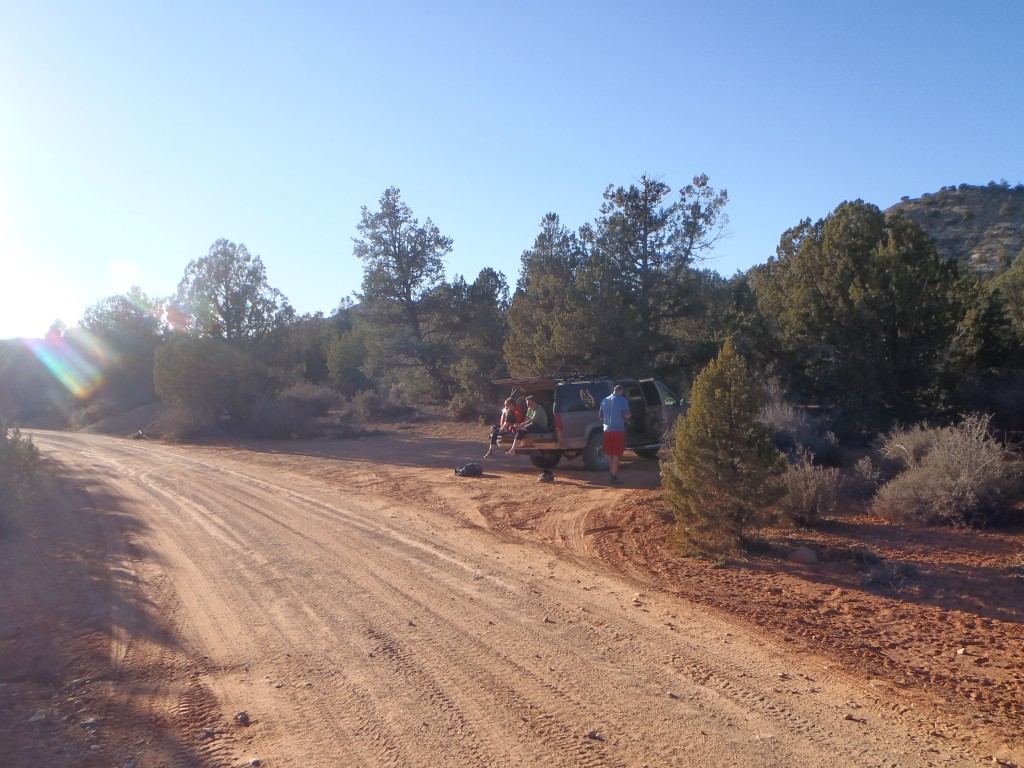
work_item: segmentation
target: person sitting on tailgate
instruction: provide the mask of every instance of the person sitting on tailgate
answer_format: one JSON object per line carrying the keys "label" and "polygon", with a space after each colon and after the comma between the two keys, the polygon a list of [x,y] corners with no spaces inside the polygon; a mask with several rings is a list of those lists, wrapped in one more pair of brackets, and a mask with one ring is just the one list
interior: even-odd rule
{"label": "person sitting on tailgate", "polygon": [[512,430],[515,435],[512,446],[508,452],[510,454],[514,453],[520,434],[527,433],[545,432],[549,431],[548,413],[541,406],[533,395],[528,395],[526,399],[527,410],[525,419],[513,426]]}
{"label": "person sitting on tailgate", "polygon": [[492,427],[489,437],[489,447],[484,457],[489,457],[497,446],[499,436],[512,434],[514,425],[524,419],[524,414],[516,403],[514,399],[510,397],[505,400],[498,425]]}

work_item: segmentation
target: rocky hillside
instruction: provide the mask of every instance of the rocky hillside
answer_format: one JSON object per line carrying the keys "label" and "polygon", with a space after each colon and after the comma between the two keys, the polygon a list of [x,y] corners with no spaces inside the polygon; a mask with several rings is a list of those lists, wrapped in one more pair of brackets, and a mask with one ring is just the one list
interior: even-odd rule
{"label": "rocky hillside", "polygon": [[924,228],[932,237],[940,253],[949,258],[959,260],[988,275],[1001,273],[1024,250],[1024,185],[1010,186],[1006,183],[991,182],[986,186],[974,186],[962,184],[958,187],[943,187],[940,191],[914,199],[904,197],[901,202],[888,209],[887,213],[899,212],[908,216]]}

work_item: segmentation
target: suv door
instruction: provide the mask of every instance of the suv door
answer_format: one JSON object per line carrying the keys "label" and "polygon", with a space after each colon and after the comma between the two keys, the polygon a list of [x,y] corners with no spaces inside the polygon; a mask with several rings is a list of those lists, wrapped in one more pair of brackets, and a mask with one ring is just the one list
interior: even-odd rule
{"label": "suv door", "polygon": [[646,431],[654,438],[660,440],[667,431],[673,426],[676,419],[683,410],[683,401],[662,382],[652,379],[644,379],[640,383],[647,406]]}
{"label": "suv door", "polygon": [[648,442],[651,437],[647,422],[648,409],[645,394],[640,383],[635,380],[620,380],[615,382],[623,387],[623,396],[628,401],[631,417],[626,424],[626,441],[627,447]]}

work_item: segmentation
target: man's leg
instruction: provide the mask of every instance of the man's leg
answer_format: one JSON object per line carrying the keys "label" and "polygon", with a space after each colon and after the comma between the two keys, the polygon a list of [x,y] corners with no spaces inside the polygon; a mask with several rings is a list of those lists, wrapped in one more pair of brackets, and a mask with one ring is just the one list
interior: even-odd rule
{"label": "man's leg", "polygon": [[624,446],[625,432],[610,431],[605,433],[605,439],[604,444],[605,452],[609,459],[610,481],[613,485],[619,483],[618,474],[619,462]]}

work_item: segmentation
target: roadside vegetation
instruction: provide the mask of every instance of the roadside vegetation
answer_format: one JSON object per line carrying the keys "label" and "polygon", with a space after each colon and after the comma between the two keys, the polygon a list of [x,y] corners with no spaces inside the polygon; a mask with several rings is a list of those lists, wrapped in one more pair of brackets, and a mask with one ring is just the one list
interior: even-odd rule
{"label": "roadside vegetation", "polygon": [[[261,259],[243,244],[221,239],[187,265],[174,295],[152,298],[139,288],[99,300],[72,329],[55,326],[42,340],[0,342],[0,409],[26,425],[79,426],[159,400],[177,409],[165,429],[180,440],[212,434],[276,438],[314,436],[327,417],[341,426],[408,411],[421,402],[446,403],[452,419],[492,419],[500,401],[490,382],[504,377],[579,372],[657,377],[691,399],[689,414],[677,424],[673,449],[663,453],[664,490],[677,514],[685,548],[719,554],[747,549],[766,521],[815,526],[845,499],[857,498],[880,518],[971,527],[1019,521],[1020,455],[1014,446],[1024,432],[1024,260],[1014,254],[975,270],[965,253],[951,259],[911,217],[858,200],[842,203],[820,221],[802,220],[781,234],[775,255],[762,265],[726,278],[704,267],[716,242],[727,232],[728,195],[700,173],[680,189],[648,176],[595,195],[595,219],[572,228],[553,212],[543,216],[534,242],[524,250],[516,282],[488,267],[474,276],[448,275],[444,262],[456,243],[428,218],[421,222],[392,186],[361,212],[352,253],[363,268],[361,290],[329,312],[300,315],[271,283]],[[1003,218],[1024,209],[1024,188],[998,184]],[[27,462],[33,446],[15,431],[5,430],[5,450]],[[23,483],[28,476],[9,471],[3,482]]]}
{"label": "roadside vegetation", "polygon": [[746,362],[736,351],[732,339],[727,339],[722,351],[698,377],[694,384],[690,408],[685,416],[677,420],[675,440],[662,474],[665,497],[675,512],[680,536],[684,547],[693,552],[722,555],[744,547],[749,532],[768,523],[771,504],[785,492],[780,479],[785,471],[785,457],[774,445],[770,428],[758,419],[766,400],[763,389],[752,376]]}
{"label": "roadside vegetation", "polygon": [[969,415],[958,424],[942,427],[917,426],[910,429],[896,429],[881,438],[876,449],[876,459],[867,472],[883,480],[871,500],[870,508],[877,516],[889,520],[974,527],[983,527],[1005,523],[1016,502],[1022,498],[1022,466],[1017,456],[991,433],[989,416]]}
{"label": "roadside vegetation", "polygon": [[0,536],[8,531],[18,517],[27,512],[38,499],[42,484],[43,478],[39,454],[30,437],[24,436],[17,427],[10,426],[0,418]]}

